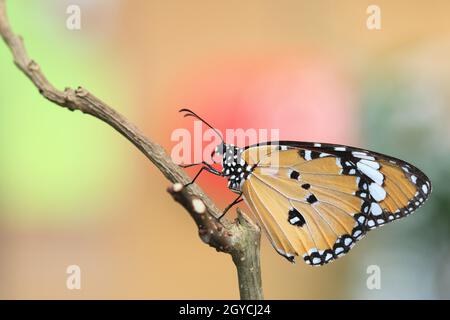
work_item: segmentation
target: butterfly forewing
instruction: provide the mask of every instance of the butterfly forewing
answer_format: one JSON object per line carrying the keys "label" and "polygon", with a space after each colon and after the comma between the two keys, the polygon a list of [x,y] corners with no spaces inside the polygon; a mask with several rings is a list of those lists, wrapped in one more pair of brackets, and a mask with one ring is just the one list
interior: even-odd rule
{"label": "butterfly forewing", "polygon": [[306,263],[314,265],[322,265],[336,259],[349,251],[357,241],[363,237],[367,231],[409,214],[422,205],[431,191],[431,185],[427,177],[419,170],[406,162],[374,152],[351,147],[330,144],[304,143],[286,141],[255,145],[246,148],[242,155],[243,159],[254,169],[242,186],[243,198],[256,214],[257,218],[278,252],[292,261],[296,255],[303,257]]}

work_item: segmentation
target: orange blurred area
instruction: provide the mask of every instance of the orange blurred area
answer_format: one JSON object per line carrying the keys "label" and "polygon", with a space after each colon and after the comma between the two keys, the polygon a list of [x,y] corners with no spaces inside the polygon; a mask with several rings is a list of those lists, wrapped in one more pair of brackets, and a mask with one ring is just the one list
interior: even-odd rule
{"label": "orange blurred area", "polygon": [[[408,156],[437,178],[441,175],[433,166],[430,153],[438,149],[443,162],[449,159],[449,144],[439,142],[448,135],[450,61],[450,27],[448,23],[449,1],[378,1],[382,14],[382,30],[370,31],[366,27],[368,1],[351,0],[339,1],[161,1],[47,0],[33,3],[23,0],[7,1],[11,23],[15,31],[23,35],[30,54],[58,88],[82,85],[118,110],[134,123],[151,139],[165,147],[169,154],[176,143],[171,137],[174,130],[183,128],[193,132],[193,121],[177,113],[180,108],[191,108],[224,133],[226,129],[278,129],[280,139],[337,143],[372,148]],[[137,149],[110,127],[79,112],[72,113],[46,102],[12,63],[10,54],[2,42],[0,46],[0,200],[0,297],[8,299],[92,299],[235,299],[239,297],[236,272],[229,256],[215,251],[200,241],[192,218],[165,192],[169,182]],[[277,254],[264,236],[262,243],[262,272],[265,295],[267,299],[313,299],[450,297],[448,287],[436,288],[435,279],[423,276],[424,282],[411,283],[422,273],[421,254],[437,244],[430,241],[416,245],[396,241],[408,234],[420,235],[418,224],[428,222],[418,215],[376,231],[356,246],[348,256],[322,268],[311,268],[299,260],[294,266]],[[200,177],[199,184],[222,208],[236,196],[226,186],[226,180],[210,175]],[[384,291],[371,291],[366,288],[366,266],[380,263],[387,274]],[[82,13],[82,30],[68,30],[65,24],[68,4],[78,4]],[[70,265],[81,266],[82,290],[68,290],[66,268]],[[423,152],[409,152],[417,141],[415,128],[422,124],[431,140],[420,143],[434,149]],[[444,189],[441,204],[429,212],[449,212]],[[399,267],[404,253],[404,263],[412,264],[409,274]],[[425,102],[417,110],[410,101]],[[449,242],[445,239],[440,242],[444,251]],[[399,279],[400,286],[389,285]],[[394,133],[386,138],[381,132]]]}

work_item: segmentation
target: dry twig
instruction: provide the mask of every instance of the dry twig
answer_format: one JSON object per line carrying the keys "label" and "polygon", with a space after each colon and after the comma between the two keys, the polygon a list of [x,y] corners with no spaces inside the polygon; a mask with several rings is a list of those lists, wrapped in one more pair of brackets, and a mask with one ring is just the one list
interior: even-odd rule
{"label": "dry twig", "polygon": [[220,222],[215,218],[221,214],[208,196],[195,184],[185,188],[181,186],[191,180],[182,169],[174,163],[161,146],[148,139],[131,123],[119,113],[85,89],[80,87],[76,89],[67,88],[63,91],[58,90],[49,82],[36,62],[29,58],[22,39],[11,30],[6,13],[5,0],[0,0],[0,34],[12,53],[15,64],[33,83],[42,95],[51,102],[72,111],[77,110],[95,117],[110,125],[137,147],[162,173],[173,185],[167,189],[174,200],[180,203],[189,213],[197,225],[199,234],[202,240],[219,251],[230,254],[237,269],[240,294],[241,299],[263,299],[261,281],[259,251],[260,235],[259,228],[248,219],[245,215],[238,211],[238,218],[235,222],[223,218]]}

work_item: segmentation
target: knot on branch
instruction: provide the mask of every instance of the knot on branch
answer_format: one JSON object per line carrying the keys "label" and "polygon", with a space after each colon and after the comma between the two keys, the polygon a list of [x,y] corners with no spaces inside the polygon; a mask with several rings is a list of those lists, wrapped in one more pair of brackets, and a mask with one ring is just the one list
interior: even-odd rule
{"label": "knot on branch", "polygon": [[201,200],[197,198],[193,198],[192,201],[193,210],[197,213],[200,214],[204,214],[206,210],[205,204]]}
{"label": "knot on branch", "polygon": [[69,87],[65,87],[63,94],[64,99],[64,103],[63,105],[72,111],[76,110],[80,110],[81,112],[85,113],[88,111],[86,106],[77,99],[82,98],[88,96],[89,92],[85,89],[79,86],[76,90],[73,89]]}
{"label": "knot on branch", "polygon": [[63,97],[64,95],[64,106],[66,106],[70,111],[74,111],[75,110],[80,109],[76,102],[76,95],[75,90],[69,87],[66,87],[64,90]]}
{"label": "knot on branch", "polygon": [[40,68],[40,67],[34,60],[30,60],[28,63],[27,68],[29,71],[34,72],[39,70]]}
{"label": "knot on branch", "polygon": [[76,96],[81,97],[85,97],[90,93],[87,90],[80,86],[75,90],[75,92]]}

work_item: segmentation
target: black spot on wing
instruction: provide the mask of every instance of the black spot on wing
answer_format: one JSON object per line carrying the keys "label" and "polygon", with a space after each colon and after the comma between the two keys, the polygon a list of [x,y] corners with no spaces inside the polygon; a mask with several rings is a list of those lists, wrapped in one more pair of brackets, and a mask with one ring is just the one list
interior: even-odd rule
{"label": "black spot on wing", "polygon": [[306,222],[304,218],[298,210],[294,208],[293,208],[289,211],[288,216],[288,222],[292,225],[302,227]]}
{"label": "black spot on wing", "polygon": [[299,156],[308,161],[311,160],[319,158],[321,153],[316,151],[307,149],[308,150],[302,149],[301,148],[298,152]]}
{"label": "black spot on wing", "polygon": [[300,175],[298,171],[293,170],[290,174],[290,178],[296,180],[297,180]]}
{"label": "black spot on wing", "polygon": [[318,201],[314,194],[310,194],[312,195],[309,195],[306,199],[307,202],[311,204],[312,204]]}
{"label": "black spot on wing", "polygon": [[306,190],[307,190],[312,186],[310,184],[306,183],[307,184],[302,184],[301,187]]}

